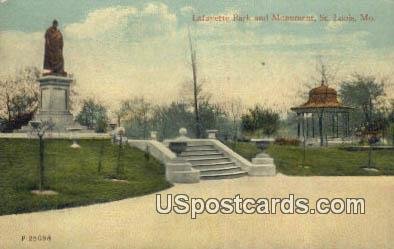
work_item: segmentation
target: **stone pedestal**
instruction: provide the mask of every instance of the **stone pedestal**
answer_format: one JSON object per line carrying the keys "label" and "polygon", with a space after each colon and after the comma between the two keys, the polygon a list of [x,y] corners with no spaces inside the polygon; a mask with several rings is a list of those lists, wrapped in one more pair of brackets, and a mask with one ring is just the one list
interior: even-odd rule
{"label": "stone pedestal", "polygon": [[172,183],[198,183],[200,179],[200,172],[197,170],[193,169],[191,163],[188,162],[179,158],[177,158],[167,163],[166,164],[166,180]]}
{"label": "stone pedestal", "polygon": [[66,129],[74,125],[74,120],[73,116],[70,111],[70,102],[69,98],[70,94],[70,85],[73,80],[72,78],[59,76],[47,75],[49,76],[44,76],[38,79],[40,86],[40,104],[39,109],[37,113],[34,118],[35,120],[48,121],[54,123],[54,130],[62,132],[68,130]]}
{"label": "stone pedestal", "polygon": [[206,131],[208,135],[208,139],[217,139],[217,136],[218,130],[206,130]]}
{"label": "stone pedestal", "polygon": [[251,176],[274,176],[276,173],[276,169],[273,158],[271,158],[268,154],[264,153],[259,153],[256,157],[252,159],[252,164],[249,168],[248,173]]}
{"label": "stone pedestal", "polygon": [[151,140],[153,140],[157,141],[157,131],[151,131],[150,134]]}

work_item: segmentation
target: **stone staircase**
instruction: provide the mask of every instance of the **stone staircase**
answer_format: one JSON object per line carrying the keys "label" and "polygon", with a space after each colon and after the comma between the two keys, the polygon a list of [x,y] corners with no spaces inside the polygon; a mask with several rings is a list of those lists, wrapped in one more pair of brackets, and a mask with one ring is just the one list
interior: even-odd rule
{"label": "stone staircase", "polygon": [[211,144],[198,144],[188,143],[187,149],[181,154],[181,158],[191,163],[193,168],[200,171],[200,179],[216,179],[235,178],[247,175],[247,172],[242,170],[240,166],[222,153]]}

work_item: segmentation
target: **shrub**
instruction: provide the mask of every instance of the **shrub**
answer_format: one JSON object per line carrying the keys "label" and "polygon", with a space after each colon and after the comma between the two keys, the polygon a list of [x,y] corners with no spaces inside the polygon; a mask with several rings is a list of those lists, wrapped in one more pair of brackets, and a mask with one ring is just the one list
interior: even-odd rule
{"label": "shrub", "polygon": [[243,131],[254,133],[255,132],[261,133],[264,135],[270,136],[276,133],[279,127],[280,117],[278,113],[271,109],[257,105],[253,108],[250,108],[246,114],[241,117],[241,124]]}
{"label": "shrub", "polygon": [[287,145],[298,146],[300,144],[300,140],[298,139],[288,138],[278,137],[280,138],[276,138],[274,144],[279,145]]}

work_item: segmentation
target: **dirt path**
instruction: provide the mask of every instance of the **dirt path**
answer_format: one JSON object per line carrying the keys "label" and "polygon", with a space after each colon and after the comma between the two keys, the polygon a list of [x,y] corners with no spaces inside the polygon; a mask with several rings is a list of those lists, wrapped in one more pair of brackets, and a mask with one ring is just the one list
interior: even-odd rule
{"label": "dirt path", "polygon": [[[161,193],[180,193],[187,194],[191,197],[215,198],[232,197],[239,193],[243,197],[286,197],[290,194],[315,200],[320,197],[361,197],[366,199],[366,214],[362,215],[291,215],[279,214],[263,215],[259,214],[243,215],[202,214],[192,221],[189,215],[170,214],[161,216],[155,212],[155,194],[109,203],[69,209],[0,217],[0,249],[27,248],[95,248],[161,248],[165,249],[186,248],[303,248],[394,248],[394,177],[288,177],[280,175],[276,177],[260,178],[245,177],[233,180],[205,181],[198,184],[178,185]],[[41,235],[51,234],[51,242],[29,242],[21,240],[22,235]]]}

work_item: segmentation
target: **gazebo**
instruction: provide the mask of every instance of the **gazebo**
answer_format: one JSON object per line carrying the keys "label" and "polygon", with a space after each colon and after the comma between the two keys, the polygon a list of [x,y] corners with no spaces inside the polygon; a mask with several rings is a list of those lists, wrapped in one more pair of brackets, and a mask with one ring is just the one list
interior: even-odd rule
{"label": "gazebo", "polygon": [[320,146],[323,146],[324,138],[328,136],[327,131],[331,130],[331,137],[336,138],[342,137],[343,138],[349,136],[349,113],[352,109],[351,107],[345,106],[337,100],[337,93],[335,89],[331,88],[323,81],[322,81],[321,85],[309,91],[309,98],[307,102],[299,106],[290,108],[291,110],[297,113],[297,132],[299,139],[301,136],[301,128],[302,130],[302,136],[305,138],[311,137],[315,138],[316,133],[315,128],[316,118],[318,122],[318,133],[320,137]]}

